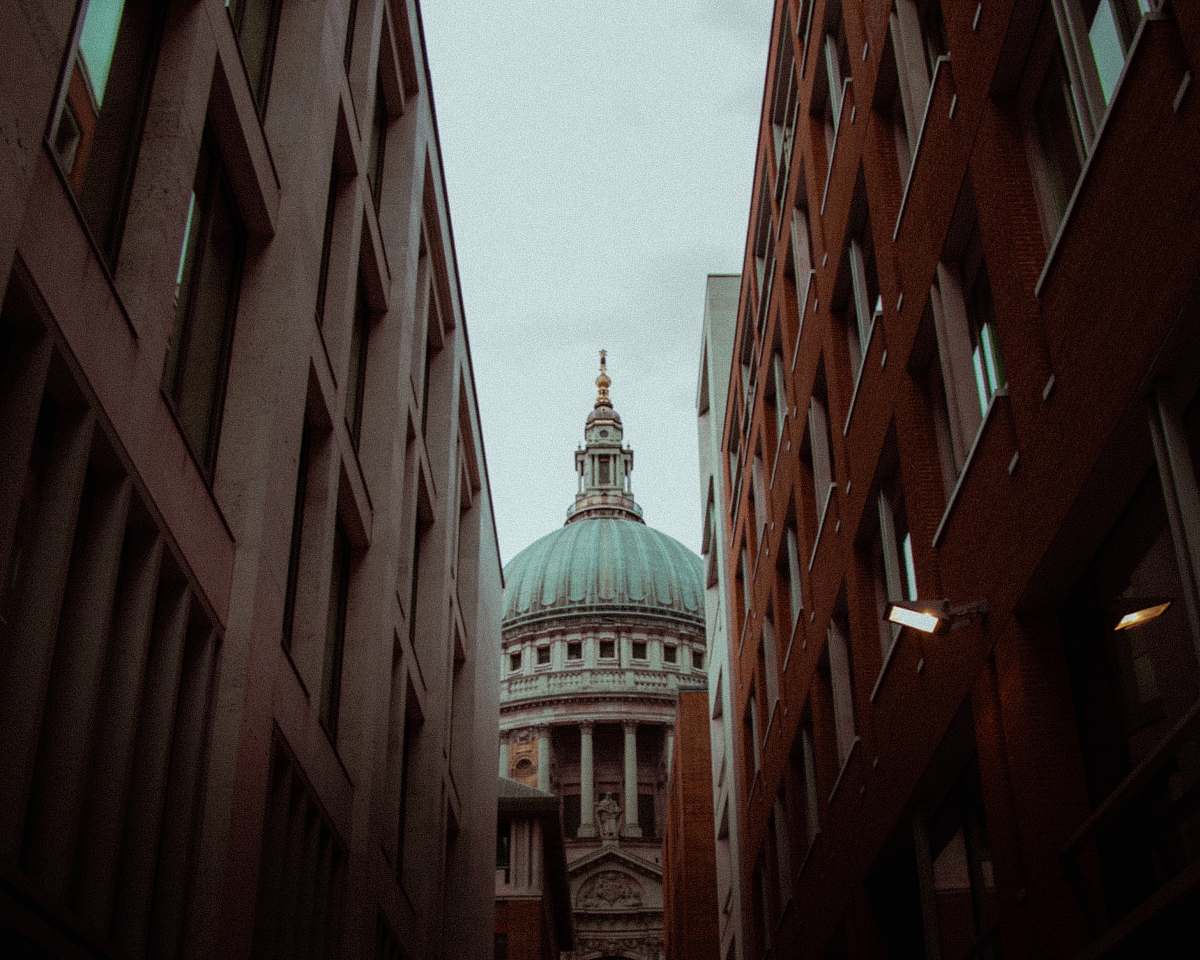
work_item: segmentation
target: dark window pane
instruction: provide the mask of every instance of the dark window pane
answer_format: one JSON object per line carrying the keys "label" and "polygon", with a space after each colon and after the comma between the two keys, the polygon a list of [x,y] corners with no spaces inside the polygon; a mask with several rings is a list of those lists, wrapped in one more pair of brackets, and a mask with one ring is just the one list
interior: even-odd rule
{"label": "dark window pane", "polygon": [[367,172],[376,208],[378,210],[386,145],[387,127],[389,119],[382,91],[382,82],[377,77],[374,109],[369,139]]}
{"label": "dark window pane", "polygon": [[581,815],[581,798],[579,794],[569,794],[562,797],[563,832],[565,837],[576,837],[579,828]]}
{"label": "dark window pane", "polygon": [[950,52],[941,10],[941,0],[926,0],[921,12],[922,37],[929,73],[931,80],[939,57]]}
{"label": "dark window pane", "polygon": [[350,354],[350,365],[346,382],[347,395],[345,416],[354,443],[357,448],[361,431],[362,411],[369,339],[369,304],[360,278],[356,298],[355,313],[351,335]]}
{"label": "dark window pane", "polygon": [[352,63],[357,9],[357,0],[350,0],[347,21],[347,33],[344,50],[344,66],[347,73],[349,73]]}
{"label": "dark window pane", "polygon": [[326,626],[326,641],[322,676],[320,710],[319,719],[331,738],[336,741],[339,710],[351,560],[350,545],[340,523],[336,526]]}
{"label": "dark window pane", "polygon": [[279,19],[280,0],[235,0],[228,4],[251,89],[260,115],[265,111]]}
{"label": "dark window pane", "polygon": [[243,231],[224,174],[211,141],[207,135],[200,156],[179,276],[180,287],[175,326],[169,348],[166,381],[178,420],[194,453],[206,469],[212,467],[225,388],[229,346],[236,309],[244,247]]}
{"label": "dark window pane", "polygon": [[[1153,771],[1123,795],[1112,815],[1095,831],[1110,921],[1117,921],[1200,856],[1197,828],[1200,823],[1200,751],[1194,726],[1172,733],[1195,709],[1200,693],[1200,674],[1159,473],[1151,468],[1079,585],[1074,605],[1064,611],[1063,621],[1073,678],[1076,717],[1093,808],[1103,804],[1139,765],[1150,764]],[[1127,619],[1125,628],[1118,628],[1125,617],[1170,602],[1156,617]]]}
{"label": "dark window pane", "polygon": [[1061,56],[1057,55],[1047,73],[1035,102],[1035,128],[1042,157],[1041,170],[1047,199],[1051,206],[1050,213],[1055,229],[1065,212],[1068,201],[1082,170],[1082,152],[1075,109]]}
{"label": "dark window pane", "polygon": [[286,650],[291,648],[294,624],[295,603],[302,545],[302,540],[310,451],[311,433],[306,423],[302,432],[298,464],[286,584],[284,614],[282,629],[282,641]]}
{"label": "dark window pane", "polygon": [[333,237],[334,222],[339,184],[336,170],[331,169],[325,214],[320,262],[318,277],[318,287],[315,308],[318,325],[323,325],[328,283],[328,277]]}
{"label": "dark window pane", "polygon": [[657,836],[657,827],[655,813],[655,797],[651,794],[638,794],[638,820],[644,837],[652,838]]}

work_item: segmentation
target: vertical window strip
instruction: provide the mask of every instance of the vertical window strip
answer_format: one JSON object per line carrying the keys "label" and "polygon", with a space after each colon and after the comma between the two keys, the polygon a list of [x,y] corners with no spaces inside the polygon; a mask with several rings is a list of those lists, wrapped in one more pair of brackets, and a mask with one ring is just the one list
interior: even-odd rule
{"label": "vertical window strip", "polygon": [[310,458],[311,430],[306,422],[303,426],[299,453],[288,561],[283,620],[281,634],[284,649],[290,651],[293,639],[295,608],[302,550],[303,530]]}
{"label": "vertical window strip", "polygon": [[326,625],[326,635],[319,714],[321,724],[336,748],[339,720],[345,639],[351,567],[351,551],[349,541],[339,521],[335,521],[335,528]]}
{"label": "vertical window strip", "polygon": [[356,294],[355,310],[351,332],[350,355],[350,365],[345,384],[346,390],[345,417],[355,449],[359,446],[361,435],[370,332],[370,309],[364,284],[360,273]]}
{"label": "vertical window strip", "polygon": [[331,164],[323,228],[322,241],[318,275],[318,284],[315,307],[315,313],[319,327],[323,326],[325,313],[337,201],[337,196],[340,185],[336,168]]}

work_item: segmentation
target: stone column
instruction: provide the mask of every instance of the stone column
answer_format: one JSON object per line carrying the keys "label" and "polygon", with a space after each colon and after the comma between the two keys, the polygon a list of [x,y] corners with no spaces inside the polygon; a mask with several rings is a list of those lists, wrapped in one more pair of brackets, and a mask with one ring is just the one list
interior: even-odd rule
{"label": "stone column", "polygon": [[671,773],[673,756],[674,736],[674,728],[668,725],[665,730],[665,764],[668,780]]}
{"label": "stone column", "polygon": [[637,724],[633,721],[626,721],[624,725],[624,783],[625,787],[624,808],[624,835],[630,837],[640,837],[642,833],[638,820],[638,798],[636,734]]}
{"label": "stone column", "polygon": [[577,837],[594,837],[596,833],[594,806],[595,797],[594,782],[593,728],[592,722],[582,722],[580,726],[580,822]]}
{"label": "stone column", "polygon": [[538,789],[550,792],[550,780],[551,748],[550,737],[551,731],[549,726],[537,727],[538,739],[538,750],[537,783]]}
{"label": "stone column", "polygon": [[506,778],[510,776],[509,767],[510,760],[509,745],[509,734],[506,732],[501,732],[500,736],[499,751],[499,775]]}

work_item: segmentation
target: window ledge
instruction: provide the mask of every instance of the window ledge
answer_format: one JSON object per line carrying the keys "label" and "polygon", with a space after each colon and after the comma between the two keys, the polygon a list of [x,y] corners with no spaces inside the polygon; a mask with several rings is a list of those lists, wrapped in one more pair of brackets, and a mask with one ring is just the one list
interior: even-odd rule
{"label": "window ledge", "polygon": [[829,804],[833,803],[844,780],[851,763],[858,749],[861,742],[861,737],[856,735],[846,756],[842,763],[829,796]]}
{"label": "window ledge", "polygon": [[890,644],[887,652],[883,659],[879,674],[870,695],[870,701],[874,703],[883,684],[885,678],[894,659],[902,638],[906,633],[905,629],[900,629]]}
{"label": "window ledge", "polygon": [[772,703],[769,712],[768,720],[763,737],[761,747],[765,751],[769,742],[772,730],[775,724],[776,717],[781,713],[779,709],[781,702],[777,696]]}
{"label": "window ledge", "polygon": [[833,143],[828,152],[828,161],[826,175],[821,198],[820,213],[824,215],[829,192],[829,187],[834,169],[838,146],[842,131],[847,124],[843,117],[849,98],[848,94],[852,89],[852,77],[843,78],[840,108],[838,115],[838,121],[835,127]]}
{"label": "window ledge", "polygon": [[837,486],[836,482],[831,482],[827,491],[825,500],[818,523],[817,530],[813,546],[808,563],[808,568],[811,573],[814,564],[816,555],[819,549],[823,532],[830,508]]}
{"label": "window ledge", "polygon": [[[814,286],[815,269],[810,268],[806,277],[803,295],[799,295],[797,300],[798,326],[790,366],[792,372],[794,373],[799,355],[801,340],[804,328],[804,324],[809,298]],[[810,239],[810,252],[811,250],[811,237]]]}
{"label": "window ledge", "polygon": [[768,484],[768,489],[774,491],[775,482],[778,471],[780,456],[785,440],[788,436],[788,430],[789,414],[784,412],[780,426],[777,432],[778,434],[773,456],[771,475]]}
{"label": "window ledge", "polygon": [[1034,288],[1035,297],[1040,298],[1045,283],[1053,267],[1073,213],[1104,139],[1106,129],[1117,107],[1124,83],[1142,46],[1142,41],[1151,21],[1164,21],[1170,18],[1161,11],[1152,11],[1142,15],[1120,74],[1113,90],[1112,97],[1098,127],[1080,173],[1049,248],[1046,259]]}
{"label": "window ledge", "polygon": [[938,547],[947,525],[957,503],[961,491],[970,472],[975,456],[992,421],[996,419],[996,410],[1002,398],[1008,398],[1007,387],[1003,387],[994,394],[984,415],[964,462],[932,540],[933,548]]}
{"label": "window ledge", "polygon": [[949,73],[950,57],[948,53],[939,56],[936,62],[921,123],[914,146],[897,216],[892,235],[893,243],[897,239],[906,210],[909,197],[926,132],[929,126],[928,121],[939,79],[944,72]]}
{"label": "window ledge", "polygon": [[763,779],[761,764],[755,767],[750,788],[747,797],[747,805],[751,804],[762,783]]}
{"label": "window ledge", "polygon": [[862,347],[860,359],[853,389],[851,399],[843,427],[843,437],[847,436],[856,407],[865,371],[867,367],[867,361],[874,338],[876,329],[881,325],[881,314],[874,314],[866,339]]}
{"label": "window ledge", "polygon": [[52,143],[48,137],[44,137],[42,144],[51,166],[63,189],[64,194],[95,258],[95,263],[109,288],[118,311],[134,341],[139,339],[138,330],[129,313],[118,289],[114,273],[84,216],[82,207],[71,186]]}
{"label": "window ledge", "polygon": [[796,879],[798,880],[802,878],[809,864],[812,860],[814,851],[821,836],[821,830],[818,828],[807,842],[806,848],[800,859],[800,863],[796,873]]}
{"label": "window ledge", "polygon": [[781,672],[786,673],[790,664],[790,660],[795,646],[795,631],[793,628],[793,632],[787,648],[785,652],[785,656],[781,668]]}

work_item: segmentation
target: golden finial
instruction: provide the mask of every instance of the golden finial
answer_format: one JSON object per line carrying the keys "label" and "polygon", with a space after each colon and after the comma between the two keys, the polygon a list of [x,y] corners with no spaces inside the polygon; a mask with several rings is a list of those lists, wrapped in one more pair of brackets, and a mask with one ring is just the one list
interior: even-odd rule
{"label": "golden finial", "polygon": [[599,351],[600,361],[600,372],[595,382],[598,390],[595,406],[598,407],[611,405],[608,391],[611,384],[611,380],[607,373],[606,366],[606,350],[602,349]]}

